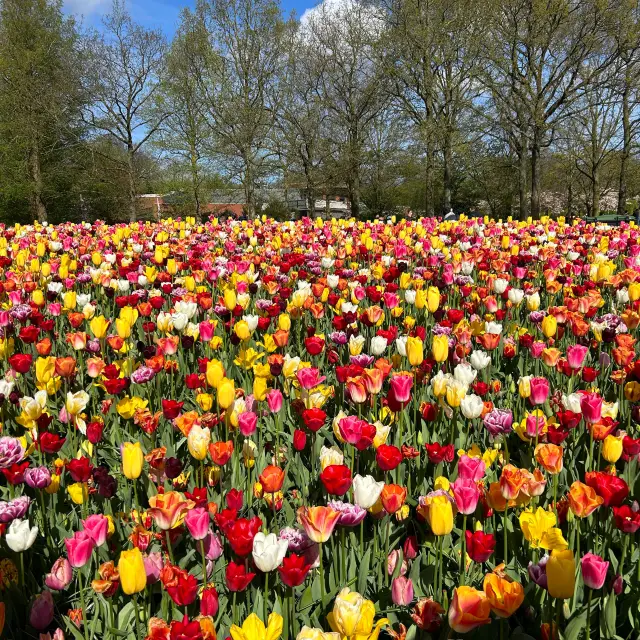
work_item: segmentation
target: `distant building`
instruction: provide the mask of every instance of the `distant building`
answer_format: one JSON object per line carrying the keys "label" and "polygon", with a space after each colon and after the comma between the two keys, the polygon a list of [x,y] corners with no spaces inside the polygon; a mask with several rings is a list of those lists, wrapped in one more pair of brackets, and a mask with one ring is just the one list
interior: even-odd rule
{"label": "distant building", "polygon": [[[282,203],[291,213],[295,217],[309,216],[313,217],[326,215],[338,218],[345,218],[351,216],[351,206],[344,189],[336,188],[336,195],[330,195],[327,202],[327,194],[322,194],[321,198],[315,200],[313,211],[309,211],[309,205],[304,189],[293,188],[285,190],[281,188],[261,189],[256,195],[260,207],[263,211],[273,202]],[[240,217],[244,214],[246,207],[246,200],[243,189],[226,189],[216,190],[206,195],[207,202],[201,205],[202,213],[206,215],[229,215],[233,217]],[[172,192],[165,194],[143,194],[138,196],[140,209],[149,212],[157,218],[176,214],[189,200],[185,193],[179,192]]]}

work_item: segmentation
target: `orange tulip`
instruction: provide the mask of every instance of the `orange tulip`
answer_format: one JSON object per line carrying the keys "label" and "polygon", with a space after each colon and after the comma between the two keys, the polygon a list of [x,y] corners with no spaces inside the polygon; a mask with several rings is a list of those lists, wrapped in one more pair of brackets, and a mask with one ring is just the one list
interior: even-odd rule
{"label": "orange tulip", "polygon": [[51,339],[47,337],[36,343],[36,349],[39,355],[43,357],[46,357],[50,355],[52,348],[52,344]]}
{"label": "orange tulip", "polygon": [[149,498],[149,502],[150,508],[146,511],[154,520],[157,526],[163,530],[169,530],[181,524],[184,512],[194,507],[196,504],[189,500],[185,500],[183,496],[177,492],[172,491],[162,494],[158,494]]}
{"label": "orange tulip", "polygon": [[485,594],[489,601],[492,610],[497,616],[505,618],[511,616],[520,606],[524,600],[524,590],[521,584],[506,578],[501,577],[495,573],[490,573],[485,576],[483,586]]}
{"label": "orange tulip", "polygon": [[460,586],[455,589],[453,598],[448,612],[449,626],[457,633],[466,633],[482,625],[490,623],[491,604],[483,591],[480,591],[468,586]]}
{"label": "orange tulip", "polygon": [[63,358],[57,358],[55,364],[55,373],[59,376],[65,378],[71,378],[75,374],[76,368],[76,360],[72,357],[65,357]]}
{"label": "orange tulip", "polygon": [[[503,512],[507,506],[507,502],[502,493],[499,482],[492,482],[489,486],[488,490],[485,495],[487,503],[494,511]],[[514,501],[510,501],[509,506],[513,506],[510,504]]]}
{"label": "orange tulip", "polygon": [[262,486],[264,493],[273,494],[281,490],[285,476],[284,470],[277,466],[273,465],[268,465],[259,476],[259,481]]}
{"label": "orange tulip", "polygon": [[388,514],[393,514],[401,509],[406,499],[407,493],[407,488],[394,484],[386,484],[382,490],[380,497],[383,507]]}
{"label": "orange tulip", "polygon": [[329,507],[321,506],[311,507],[301,506],[297,512],[298,521],[309,538],[316,543],[322,543],[328,540],[341,516],[340,512],[336,511]]}
{"label": "orange tulip", "polygon": [[209,444],[209,453],[215,465],[224,466],[232,456],[234,449],[233,441],[229,440],[230,441],[219,441]]}
{"label": "orange tulip", "polygon": [[503,469],[499,482],[501,492],[504,498],[510,500],[516,499],[523,487],[527,479],[522,472],[522,470],[508,463]]}
{"label": "orange tulip", "polygon": [[571,486],[567,497],[571,511],[579,518],[585,518],[589,516],[604,502],[603,498],[596,493],[595,489],[579,481],[575,481]]}
{"label": "orange tulip", "polygon": [[554,475],[560,473],[563,468],[563,448],[557,445],[548,443],[550,444],[539,444],[535,449],[535,457],[537,462],[549,473]]}

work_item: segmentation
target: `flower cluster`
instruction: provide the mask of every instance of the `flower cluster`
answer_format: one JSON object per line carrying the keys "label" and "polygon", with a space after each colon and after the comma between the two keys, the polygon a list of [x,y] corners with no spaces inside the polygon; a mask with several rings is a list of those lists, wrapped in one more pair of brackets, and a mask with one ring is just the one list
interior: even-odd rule
{"label": "flower cluster", "polygon": [[631,637],[639,626],[640,509],[636,501],[640,444],[640,363],[636,336],[640,322],[640,232],[634,224],[617,227],[559,220],[504,222],[462,218],[458,221],[253,220],[167,220],[157,223],[2,226],[0,238],[0,625],[21,636],[51,640],[125,637],[152,640],[294,640],[377,640],[378,635],[436,637],[566,638]]}

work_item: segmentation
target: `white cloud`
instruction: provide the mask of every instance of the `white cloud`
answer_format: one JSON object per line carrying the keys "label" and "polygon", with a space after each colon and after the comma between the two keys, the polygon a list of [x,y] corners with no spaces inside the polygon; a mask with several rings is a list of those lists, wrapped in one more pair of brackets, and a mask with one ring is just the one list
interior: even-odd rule
{"label": "white cloud", "polygon": [[111,5],[111,0],[65,0],[64,5],[65,10],[69,13],[85,16],[89,16],[96,13],[104,13]]}

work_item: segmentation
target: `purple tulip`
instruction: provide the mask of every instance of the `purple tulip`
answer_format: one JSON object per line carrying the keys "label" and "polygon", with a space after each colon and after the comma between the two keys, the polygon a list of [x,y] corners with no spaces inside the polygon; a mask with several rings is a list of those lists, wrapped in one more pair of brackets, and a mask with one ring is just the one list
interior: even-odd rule
{"label": "purple tulip", "polygon": [[0,437],[0,469],[8,468],[22,460],[24,456],[25,451],[20,442],[17,438],[7,437]]}
{"label": "purple tulip", "polygon": [[547,589],[548,581],[547,582],[546,565],[550,556],[544,555],[536,565],[529,561],[528,572],[531,580],[544,589]]}
{"label": "purple tulip", "polygon": [[24,478],[27,485],[32,488],[39,489],[43,489],[47,487],[51,484],[51,473],[46,467],[42,466],[41,467],[27,468],[24,473]]}
{"label": "purple tulip", "polygon": [[54,605],[52,596],[50,591],[44,591],[39,595],[38,595],[32,605],[29,617],[30,625],[38,631],[42,631],[48,627],[53,620],[54,614]]}
{"label": "purple tulip", "polygon": [[340,519],[338,520],[338,524],[351,527],[358,525],[366,517],[367,511],[361,507],[350,503],[336,500],[328,502],[328,506],[341,513]]}
{"label": "purple tulip", "polygon": [[512,431],[513,416],[511,411],[498,409],[494,409],[486,415],[483,421],[485,427],[491,436],[496,437],[500,435],[506,435]]}
{"label": "purple tulip", "polygon": [[31,500],[28,496],[21,496],[9,502],[0,501],[0,523],[6,524],[11,522],[15,519],[23,518],[26,514],[30,506]]}
{"label": "purple tulip", "polygon": [[161,571],[164,565],[161,552],[152,552],[143,557],[144,566],[148,584],[154,584],[159,580]]}

